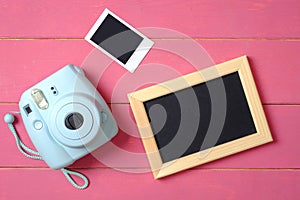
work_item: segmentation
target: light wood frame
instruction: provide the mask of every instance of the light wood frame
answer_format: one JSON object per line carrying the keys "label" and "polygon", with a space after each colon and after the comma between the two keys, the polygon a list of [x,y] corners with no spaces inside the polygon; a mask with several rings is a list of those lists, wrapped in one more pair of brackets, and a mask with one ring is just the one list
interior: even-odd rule
{"label": "light wood frame", "polygon": [[[252,75],[246,55],[238,58],[216,65],[206,69],[189,74],[183,76],[160,84],[156,85],[128,94],[129,101],[145,148],[152,171],[155,179],[163,177],[186,169],[212,161],[226,156],[252,148],[272,141],[272,138],[263,109]],[[201,151],[164,163],[162,161],[159,150],[150,125],[144,105],[145,101],[151,100],[161,96],[169,94],[185,88],[199,84],[234,72],[238,72],[250,110],[257,132],[253,134],[213,147],[208,150]],[[209,151],[204,158],[201,154],[205,151]],[[182,84],[183,79],[188,84]]]}

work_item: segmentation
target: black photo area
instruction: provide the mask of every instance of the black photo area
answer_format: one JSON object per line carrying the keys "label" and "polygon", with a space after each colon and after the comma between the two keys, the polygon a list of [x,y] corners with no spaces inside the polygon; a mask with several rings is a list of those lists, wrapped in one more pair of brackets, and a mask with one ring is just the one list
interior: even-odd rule
{"label": "black photo area", "polygon": [[140,35],[137,34],[119,21],[109,14],[108,14],[104,20],[91,38],[91,42],[92,41],[100,47],[107,51],[110,54],[116,58],[125,65],[127,62],[141,43],[143,39]]}
{"label": "black photo area", "polygon": [[[200,114],[200,120],[197,121],[198,125],[195,136],[188,146],[184,147],[184,152],[182,148],[178,148],[179,143],[171,145],[170,144],[178,132],[180,124],[179,122],[188,123],[194,119],[181,119],[181,106],[175,94],[173,93],[144,102],[145,109],[153,131],[157,145],[160,150],[160,153],[163,163],[198,152],[205,149],[222,144],[256,133],[256,129],[253,120],[244,92],[238,72],[236,72],[221,77],[223,80],[226,96],[226,111],[224,126],[221,132],[219,139],[215,138],[216,142],[214,145],[206,146],[202,146],[210,123],[214,123],[211,119],[212,112],[211,105],[212,105],[209,91],[207,85],[210,81],[193,86],[192,88],[195,92],[197,98]],[[151,115],[149,115],[149,111],[153,105],[162,106],[167,116],[165,122],[158,122],[156,121],[150,117],[163,115],[159,109],[155,109],[151,110]],[[183,103],[188,104],[184,106],[189,112],[198,111],[199,110],[194,108],[195,104],[186,99]],[[189,130],[182,130],[183,137],[179,139],[184,143],[184,138],[188,138]],[[163,151],[164,147],[168,146],[170,145],[167,151]],[[185,89],[174,93],[179,93],[184,92]],[[159,127],[160,123],[164,123],[163,127]]]}

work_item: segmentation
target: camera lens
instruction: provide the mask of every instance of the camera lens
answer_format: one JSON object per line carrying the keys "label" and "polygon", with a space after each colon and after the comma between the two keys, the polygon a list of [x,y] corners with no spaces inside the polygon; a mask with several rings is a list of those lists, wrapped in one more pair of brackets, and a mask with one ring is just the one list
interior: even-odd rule
{"label": "camera lens", "polygon": [[65,121],[65,125],[68,129],[73,130],[79,129],[82,125],[84,120],[82,115],[79,113],[75,112],[70,114],[66,117]]}

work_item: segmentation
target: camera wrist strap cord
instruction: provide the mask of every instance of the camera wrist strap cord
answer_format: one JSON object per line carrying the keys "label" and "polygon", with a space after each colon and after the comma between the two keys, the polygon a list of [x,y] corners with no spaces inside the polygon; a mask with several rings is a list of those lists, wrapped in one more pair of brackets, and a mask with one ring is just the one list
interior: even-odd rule
{"label": "camera wrist strap cord", "polygon": [[[25,156],[29,158],[39,160],[43,160],[39,153],[38,152],[31,149],[24,144],[19,137],[15,129],[13,124],[14,120],[14,116],[11,114],[9,113],[5,115],[4,120],[8,125],[8,127],[15,138],[16,142],[16,144],[20,152]],[[81,173],[72,171],[65,168],[60,169],[70,183],[76,188],[79,189],[84,189],[88,187],[89,183],[88,179],[82,174]],[[77,176],[81,178],[84,182],[84,184],[83,185],[79,185],[75,182],[71,176],[72,175]],[[20,112],[15,112],[18,113]]]}

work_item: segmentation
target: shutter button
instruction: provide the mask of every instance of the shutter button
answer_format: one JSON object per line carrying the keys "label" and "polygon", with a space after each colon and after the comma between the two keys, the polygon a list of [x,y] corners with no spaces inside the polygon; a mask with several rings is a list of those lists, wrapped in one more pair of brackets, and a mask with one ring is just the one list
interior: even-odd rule
{"label": "shutter button", "polygon": [[42,121],[38,120],[37,119],[34,123],[34,127],[37,131],[38,130],[42,129],[43,125]]}

